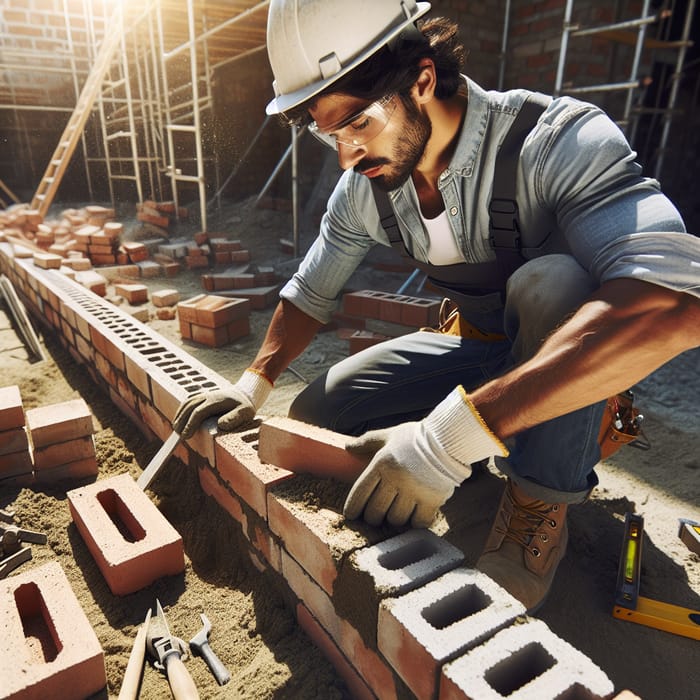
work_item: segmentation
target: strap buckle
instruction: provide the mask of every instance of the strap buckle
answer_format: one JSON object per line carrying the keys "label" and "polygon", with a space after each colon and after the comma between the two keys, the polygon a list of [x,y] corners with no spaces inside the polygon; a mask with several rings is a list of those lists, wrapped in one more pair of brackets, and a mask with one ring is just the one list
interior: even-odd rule
{"label": "strap buckle", "polygon": [[489,204],[490,242],[494,248],[507,248],[516,250],[520,250],[520,240],[519,209],[516,201],[511,199],[493,198]]}

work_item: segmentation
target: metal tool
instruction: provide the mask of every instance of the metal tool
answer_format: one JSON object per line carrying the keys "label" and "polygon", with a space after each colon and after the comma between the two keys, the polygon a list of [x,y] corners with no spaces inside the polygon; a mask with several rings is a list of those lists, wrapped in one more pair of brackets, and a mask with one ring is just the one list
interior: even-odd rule
{"label": "metal tool", "polygon": [[31,549],[27,547],[21,549],[1,560],[0,561],[0,579],[4,578],[13,570],[23,563],[30,560],[32,558]]}
{"label": "metal tool", "polygon": [[12,524],[6,524],[0,523],[0,555],[5,554],[11,554],[19,550],[23,542],[46,544],[47,540],[46,534],[20,528]]}
{"label": "metal tool", "polygon": [[700,612],[639,596],[643,533],[643,516],[627,512],[625,519],[625,532],[619,566],[613,611],[614,617],[694,639],[700,640]]}
{"label": "metal tool", "polygon": [[219,685],[225,685],[231,678],[230,673],[209,645],[209,637],[211,630],[211,624],[206,615],[202,613],[200,616],[204,627],[191,639],[189,643],[191,651],[194,655],[202,657],[210,669]]}
{"label": "metal tool", "polygon": [[179,433],[173,431],[149,463],[137,480],[137,485],[144,491],[149,486],[176,449],[181,439]]}
{"label": "metal tool", "polygon": [[8,511],[9,510],[0,509],[0,521],[8,523],[14,523],[14,512]]}
{"label": "metal tool", "polygon": [[170,633],[160,602],[156,598],[156,612],[152,615],[147,628],[146,641],[146,649],[153,660],[155,668],[165,673],[175,700],[188,700],[199,699],[199,695],[193,680],[183,662],[187,655],[187,643]]}
{"label": "metal tool", "polygon": [[137,700],[145,656],[146,648],[146,638],[152,611],[149,609],[146,615],[144,622],[139,628],[130,655],[121,688],[119,693],[118,700]]}

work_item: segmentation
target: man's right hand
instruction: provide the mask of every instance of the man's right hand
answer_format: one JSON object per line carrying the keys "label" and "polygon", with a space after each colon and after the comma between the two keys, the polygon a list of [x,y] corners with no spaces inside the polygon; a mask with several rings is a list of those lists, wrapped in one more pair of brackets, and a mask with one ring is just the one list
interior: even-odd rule
{"label": "man's right hand", "polygon": [[180,406],[173,421],[173,429],[184,439],[189,439],[196,431],[205,419],[214,415],[220,415],[216,426],[223,431],[231,431],[243,426],[252,421],[272,389],[272,383],[257,371],[247,369],[235,385],[225,390],[218,389],[198,394],[187,399]]}

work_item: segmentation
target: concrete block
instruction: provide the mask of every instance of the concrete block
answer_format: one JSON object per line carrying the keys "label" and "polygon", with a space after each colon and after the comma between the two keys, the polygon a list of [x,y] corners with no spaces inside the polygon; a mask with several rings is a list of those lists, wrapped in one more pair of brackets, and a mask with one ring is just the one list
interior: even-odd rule
{"label": "concrete block", "polygon": [[4,431],[23,427],[25,424],[25,415],[19,386],[13,385],[0,388],[0,430]]}
{"label": "concrete block", "polygon": [[60,565],[54,561],[10,577],[0,583],[0,692],[5,700],[44,700],[48,698],[84,698],[92,696],[106,686],[106,675],[102,648]]}
{"label": "concrete block", "polygon": [[162,576],[178,574],[184,570],[184,551],[181,537],[129,474],[122,474],[68,492],[69,505],[74,522],[114,595],[125,595],[144,588]]}
{"label": "concrete block", "polygon": [[35,449],[62,442],[94,434],[93,417],[87,404],[82,398],[67,401],[26,410],[26,425],[31,437],[32,443]]}
{"label": "concrete block", "polygon": [[369,459],[351,454],[345,448],[347,436],[285,417],[270,417],[261,423],[259,437],[259,457],[263,461],[294,472],[306,473],[325,478],[331,477],[344,482],[353,483],[368,464]]}
{"label": "concrete block", "polygon": [[348,561],[352,568],[368,577],[372,582],[375,595],[385,597],[402,595],[423,585],[462,564],[464,560],[464,552],[429,530],[419,529],[412,529],[371,546],[353,552]]}
{"label": "concrete block", "polygon": [[420,698],[432,698],[436,696],[440,680],[439,674],[442,664],[478,645],[526,611],[523,605],[483,573],[469,568],[458,568],[418,589],[397,598],[385,599],[380,605],[377,632],[377,643],[380,651],[413,692]]}
{"label": "concrete block", "polygon": [[257,430],[237,433],[221,433],[215,439],[215,459],[216,469],[221,478],[230,485],[231,489],[237,494],[255,511],[263,518],[267,520],[267,494],[270,487],[292,477],[292,472],[261,461],[257,448]]}
{"label": "concrete block", "polygon": [[554,634],[542,620],[530,619],[526,623],[513,625],[499,632],[483,644],[444,666],[441,676],[439,700],[464,700],[476,698],[480,700],[558,700],[565,698],[580,700],[607,698],[614,692],[614,686],[603,671],[581,652]]}

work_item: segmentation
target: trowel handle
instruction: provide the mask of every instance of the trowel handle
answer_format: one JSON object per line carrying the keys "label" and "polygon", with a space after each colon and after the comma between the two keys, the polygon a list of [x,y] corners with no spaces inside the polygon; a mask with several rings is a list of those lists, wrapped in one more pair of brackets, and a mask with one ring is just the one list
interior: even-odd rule
{"label": "trowel handle", "polygon": [[230,673],[212,649],[208,643],[206,643],[201,648],[201,656],[205,661],[220,686],[226,684],[231,678]]}
{"label": "trowel handle", "polygon": [[164,663],[168,680],[175,700],[199,700],[199,694],[192,678],[178,654],[172,653],[167,656]]}

